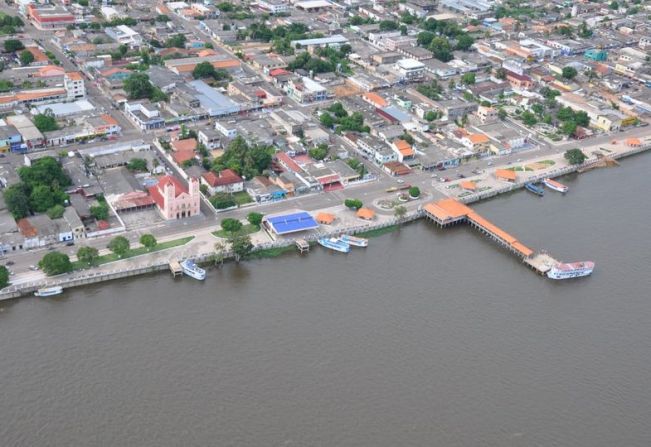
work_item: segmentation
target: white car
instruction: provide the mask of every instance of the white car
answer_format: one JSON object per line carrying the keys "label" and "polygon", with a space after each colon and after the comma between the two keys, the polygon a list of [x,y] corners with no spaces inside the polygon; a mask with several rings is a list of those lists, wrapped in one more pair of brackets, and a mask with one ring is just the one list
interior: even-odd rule
{"label": "white car", "polygon": [[397,183],[402,184],[404,183],[404,180],[403,179],[399,179],[398,178]]}

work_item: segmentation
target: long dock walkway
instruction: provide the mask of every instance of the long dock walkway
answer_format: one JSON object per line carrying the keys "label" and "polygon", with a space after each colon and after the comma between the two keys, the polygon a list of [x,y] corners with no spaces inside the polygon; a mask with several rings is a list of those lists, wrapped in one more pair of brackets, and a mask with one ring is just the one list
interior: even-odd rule
{"label": "long dock walkway", "polygon": [[529,266],[540,274],[544,274],[559,262],[547,254],[537,253],[510,234],[480,215],[468,206],[452,198],[447,198],[427,204],[422,208],[425,216],[440,226],[445,227],[461,223],[467,223],[503,246],[520,258]]}

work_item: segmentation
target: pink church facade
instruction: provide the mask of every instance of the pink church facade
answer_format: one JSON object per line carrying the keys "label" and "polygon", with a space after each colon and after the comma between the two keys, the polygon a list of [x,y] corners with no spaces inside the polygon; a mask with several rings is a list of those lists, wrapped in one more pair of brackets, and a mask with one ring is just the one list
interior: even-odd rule
{"label": "pink church facade", "polygon": [[192,178],[188,180],[189,188],[184,186],[180,180],[169,175],[160,178],[157,185],[149,188],[150,194],[164,219],[169,220],[180,219],[193,216],[200,214],[200,198],[199,181]]}

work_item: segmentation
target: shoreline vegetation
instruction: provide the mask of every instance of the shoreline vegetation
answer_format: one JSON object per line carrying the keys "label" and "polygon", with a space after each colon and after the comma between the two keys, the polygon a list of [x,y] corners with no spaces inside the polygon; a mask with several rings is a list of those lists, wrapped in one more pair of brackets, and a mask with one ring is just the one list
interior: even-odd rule
{"label": "shoreline vegetation", "polygon": [[79,260],[72,262],[73,270],[82,270],[90,267],[94,267],[112,262],[118,261],[144,255],[184,245],[194,239],[194,235],[159,243],[150,249],[144,246],[128,250],[126,254],[121,257],[114,253],[110,253],[100,256],[91,264]]}

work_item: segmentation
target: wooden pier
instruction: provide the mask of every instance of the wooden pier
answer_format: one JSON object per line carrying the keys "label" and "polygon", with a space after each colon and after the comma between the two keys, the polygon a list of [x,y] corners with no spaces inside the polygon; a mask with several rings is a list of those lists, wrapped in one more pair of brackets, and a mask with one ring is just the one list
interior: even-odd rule
{"label": "wooden pier", "polygon": [[169,262],[169,269],[173,277],[178,277],[176,276],[182,275],[183,272],[180,264],[177,260],[173,260]]}
{"label": "wooden pier", "polygon": [[427,204],[423,208],[424,215],[442,228],[461,223],[467,223],[473,228],[478,230],[519,257],[529,266],[540,274],[544,274],[559,262],[549,255],[544,253],[535,254],[533,250],[511,235],[477,213],[470,207],[452,198],[448,198]]}
{"label": "wooden pier", "polygon": [[304,239],[297,239],[295,243],[296,246],[300,253],[305,253],[309,252],[310,248],[310,246],[308,242]]}

